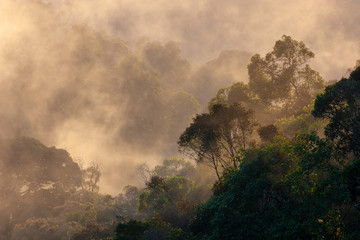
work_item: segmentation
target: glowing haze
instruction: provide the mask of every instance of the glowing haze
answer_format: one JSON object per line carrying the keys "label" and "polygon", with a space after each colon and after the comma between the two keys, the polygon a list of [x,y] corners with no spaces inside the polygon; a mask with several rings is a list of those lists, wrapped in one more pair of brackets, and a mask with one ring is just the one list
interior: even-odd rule
{"label": "glowing haze", "polygon": [[304,42],[316,55],[312,63],[326,80],[339,79],[360,57],[360,29],[356,27],[360,19],[360,1],[311,0],[297,1],[280,0],[270,1],[224,0],[174,1],[158,0],[152,1],[127,0],[0,0],[0,123],[2,136],[23,135],[36,138],[48,145],[54,145],[68,150],[74,159],[82,159],[85,164],[92,161],[99,161],[103,175],[100,188],[102,192],[118,193],[126,184],[137,184],[141,182],[135,167],[145,162],[151,165],[161,162],[163,158],[176,154],[176,139],[196,112],[205,108],[207,102],[216,92],[218,88],[227,86],[236,81],[247,81],[246,68],[252,53],[265,54],[283,34]]}

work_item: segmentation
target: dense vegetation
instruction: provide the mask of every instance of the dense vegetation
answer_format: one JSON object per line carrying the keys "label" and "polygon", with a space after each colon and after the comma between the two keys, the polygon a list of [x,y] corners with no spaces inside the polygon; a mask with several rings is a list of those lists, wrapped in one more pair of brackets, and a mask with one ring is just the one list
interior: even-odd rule
{"label": "dense vegetation", "polygon": [[[161,214],[166,208],[164,202],[170,203],[178,209],[177,217],[181,217],[180,213],[185,205],[175,204],[164,195],[159,199],[159,192],[169,194],[174,190],[179,194],[187,190],[188,183],[182,179],[183,187],[179,188],[173,177],[163,178],[155,174],[147,185],[149,191],[145,197],[155,194],[149,199],[161,204],[153,205],[152,209],[157,213],[143,222],[136,222],[140,226],[148,225],[137,232],[145,239],[358,239],[360,219],[359,204],[359,158],[358,143],[360,136],[358,117],[360,100],[359,96],[360,68],[355,69],[350,76],[326,87],[324,82],[318,73],[305,63],[315,55],[302,43],[285,36],[277,41],[272,52],[261,58],[258,54],[253,57],[249,66],[249,74],[250,80],[248,85],[240,82],[219,90],[218,94],[209,102],[209,113],[198,114],[190,125],[183,133],[178,142],[181,151],[200,164],[210,166],[218,177],[212,188],[213,193],[209,200],[194,207],[186,217],[185,226],[168,218],[171,214]],[[160,230],[159,221],[164,222],[170,227],[160,236],[147,235],[155,229]],[[143,208],[144,195],[140,195],[139,210]],[[178,195],[177,200],[187,199],[182,195]],[[134,221],[120,223],[131,226]],[[122,234],[123,230],[118,228],[116,234]],[[180,228],[177,236],[171,234]]]}
{"label": "dense vegetation", "polygon": [[[179,137],[178,144],[180,152],[194,162],[178,158],[165,159],[162,164],[151,169],[143,164],[138,170],[144,181],[144,187],[127,186],[117,197],[99,193],[99,181],[101,173],[97,162],[84,167],[75,162],[65,150],[47,147],[33,138],[24,137],[0,138],[0,223],[0,239],[73,239],[167,239],[171,240],[192,239],[358,239],[360,235],[360,122],[360,68],[355,69],[348,77],[327,86],[319,73],[310,67],[309,60],[315,56],[303,43],[284,35],[274,46],[273,50],[263,57],[257,54],[252,57],[248,66],[249,83],[239,82],[220,89],[211,100],[207,93],[198,98],[202,105],[209,100],[207,112],[196,115]],[[102,93],[108,97],[110,105],[118,100],[118,93],[124,94],[132,105],[125,110],[134,121],[118,131],[143,146],[155,146],[156,142],[151,137],[155,129],[166,135],[167,142],[177,133],[176,118],[183,125],[196,108],[196,95],[202,85],[188,84],[175,91],[168,90],[183,79],[178,76],[185,73],[185,78],[190,82],[189,63],[180,57],[177,46],[171,43],[165,46],[157,43],[143,42],[137,55],[127,51],[122,43],[97,37],[95,42],[89,44],[89,49],[95,49],[92,44],[102,48],[101,43],[108,41],[117,46],[123,56],[112,70],[115,77],[117,71],[126,71],[129,78],[118,80],[119,89],[115,89],[106,82],[101,85]],[[100,66],[115,59],[113,51],[93,62],[94,56],[88,56],[91,63]],[[192,78],[212,73],[214,62],[210,62],[199,70]],[[94,35],[86,26],[72,29],[81,36]],[[173,60],[166,65],[162,65],[154,53],[162,54]],[[97,105],[96,101],[87,96],[79,104]],[[85,69],[76,73],[80,76],[92,67],[86,63]],[[142,96],[125,95],[138,90]],[[80,55],[97,53],[85,50]],[[61,112],[60,119],[67,116],[67,112]],[[55,101],[69,105],[64,99]],[[142,132],[132,136],[131,131]],[[158,71],[160,78],[151,70]]]}

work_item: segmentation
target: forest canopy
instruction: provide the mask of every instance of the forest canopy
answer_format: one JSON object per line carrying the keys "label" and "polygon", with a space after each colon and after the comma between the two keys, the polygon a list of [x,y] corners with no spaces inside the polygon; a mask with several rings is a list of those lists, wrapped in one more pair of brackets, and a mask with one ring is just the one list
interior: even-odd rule
{"label": "forest canopy", "polygon": [[[245,239],[358,239],[360,226],[360,159],[359,90],[360,74],[359,59],[351,67],[343,56],[354,56],[354,36],[359,36],[353,27],[346,41],[333,31],[348,25],[341,20],[355,11],[342,5],[349,13],[339,15],[334,3],[328,2],[316,19],[331,19],[331,38],[323,28],[308,37],[297,31],[306,32],[310,24],[289,21],[295,16],[302,20],[303,11],[311,15],[316,9],[306,1],[296,4],[297,9],[302,9],[301,15],[286,10],[291,4],[278,0],[279,8],[270,8],[268,3],[225,1],[191,2],[187,0],[175,3],[152,2],[152,7],[135,2],[105,0],[100,5],[97,1],[5,0],[0,3],[0,166],[0,239],[23,240],[83,240],[138,239],[148,240]],[[275,32],[271,25],[284,26],[291,22],[291,31]],[[261,41],[254,40],[247,27],[261,33]],[[267,16],[266,11],[273,17],[254,20],[250,16]],[[327,45],[326,41],[334,43],[334,38],[344,45]],[[335,55],[345,50],[352,54]],[[274,12],[281,12],[281,22]],[[151,37],[140,37],[146,31]],[[247,11],[239,14],[239,6]],[[260,29],[266,23],[266,32]]]}

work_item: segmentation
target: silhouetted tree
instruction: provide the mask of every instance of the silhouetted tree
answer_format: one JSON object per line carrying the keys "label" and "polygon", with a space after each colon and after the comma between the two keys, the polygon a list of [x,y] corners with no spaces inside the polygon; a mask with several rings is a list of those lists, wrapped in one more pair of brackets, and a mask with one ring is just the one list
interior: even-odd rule
{"label": "silhouetted tree", "polygon": [[314,135],[302,135],[291,140],[279,139],[271,144],[247,150],[244,155],[240,169],[228,172],[224,176],[224,182],[222,191],[217,193],[207,202],[198,206],[195,218],[191,226],[194,239],[252,239],[256,240],[285,239],[297,239],[301,240],[314,239],[357,239],[359,223],[356,219],[360,216],[352,210],[352,204],[349,204],[349,189],[346,183],[347,181],[342,172],[342,168],[333,157],[333,147],[331,143]]}
{"label": "silhouetted tree", "polygon": [[70,239],[71,240],[83,240],[87,239],[96,240],[111,239],[113,236],[113,228],[114,226],[107,227],[103,227],[96,224],[88,224],[85,229],[72,235]]}
{"label": "silhouetted tree", "polygon": [[336,143],[337,148],[343,153],[353,153],[356,157],[360,157],[360,67],[351,73],[349,78],[344,78],[340,81],[327,87],[324,92],[317,97],[312,114],[316,117],[329,120],[329,124],[325,128],[325,135],[331,140]]}
{"label": "silhouetted tree", "polygon": [[183,133],[180,137],[178,144],[181,151],[186,153],[193,157],[197,162],[206,164],[214,169],[220,181],[221,169],[224,169],[232,165],[236,168],[238,167],[237,158],[239,149],[246,149],[250,143],[252,131],[257,124],[253,116],[253,112],[244,108],[244,107],[239,104],[225,105],[218,104],[213,105],[209,113],[200,114],[195,117],[190,125]]}
{"label": "silhouetted tree", "polygon": [[272,52],[268,53],[263,59],[258,53],[251,58],[251,62],[248,66],[249,80],[249,87],[260,99],[264,103],[270,105],[281,105],[288,114],[292,112],[300,112],[304,106],[308,105],[318,92],[322,90],[324,86],[324,82],[319,73],[313,70],[307,63],[310,59],[314,57],[314,53],[307,48],[304,43],[294,40],[289,36],[284,35],[281,40],[276,42]]}
{"label": "silhouetted tree", "polygon": [[140,240],[145,239],[144,236],[145,231],[149,228],[149,224],[145,222],[134,220],[130,220],[128,221],[120,222],[117,226],[115,230],[116,234],[114,240]]}
{"label": "silhouetted tree", "polygon": [[279,131],[277,127],[275,125],[271,124],[270,125],[264,126],[261,127],[257,130],[260,137],[263,142],[268,142],[266,143],[272,142],[275,136],[279,135]]}
{"label": "silhouetted tree", "polygon": [[[48,148],[35,139],[23,137],[0,139],[0,153],[2,157],[0,160],[0,174],[1,178],[0,185],[0,200],[1,226],[7,226],[8,222],[21,223],[32,217],[46,217],[52,214],[54,207],[62,205],[65,201],[81,184],[81,172],[78,164],[73,161],[68,153],[64,150],[53,147]],[[7,234],[2,231],[0,234]]]}
{"label": "silhouetted tree", "polygon": [[97,192],[99,189],[98,183],[100,179],[101,175],[100,167],[98,163],[96,162],[92,162],[90,166],[83,170],[82,171],[82,188],[85,190],[93,192]]}

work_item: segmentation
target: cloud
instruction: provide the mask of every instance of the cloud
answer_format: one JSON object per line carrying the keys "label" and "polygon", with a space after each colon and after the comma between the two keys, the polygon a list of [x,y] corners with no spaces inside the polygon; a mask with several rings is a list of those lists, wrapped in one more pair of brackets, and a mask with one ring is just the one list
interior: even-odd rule
{"label": "cloud", "polygon": [[195,1],[188,0],[173,2],[162,0],[148,2],[140,0],[123,1],[96,1],[80,0],[72,2],[74,7],[68,11],[73,11],[77,21],[85,21],[96,28],[109,32],[129,41],[130,45],[135,43],[139,36],[145,35],[153,39],[164,43],[170,40],[176,41],[181,44],[185,58],[198,65],[216,57],[221,50],[230,50],[234,49],[263,54],[270,51],[274,42],[284,34],[289,35],[298,40],[303,40],[308,47],[317,54],[314,64],[326,79],[340,78],[346,68],[352,65],[359,56],[360,45],[356,26],[360,19],[358,11],[360,5],[359,1],[350,1],[322,0],[318,1],[306,0],[297,2],[284,0],[267,1],[227,0],[222,1],[210,0]]}

